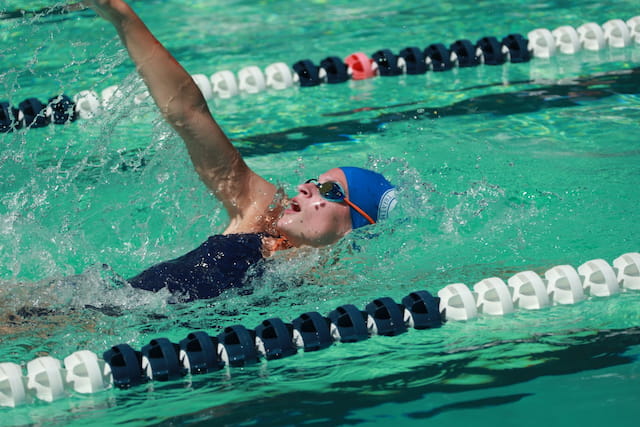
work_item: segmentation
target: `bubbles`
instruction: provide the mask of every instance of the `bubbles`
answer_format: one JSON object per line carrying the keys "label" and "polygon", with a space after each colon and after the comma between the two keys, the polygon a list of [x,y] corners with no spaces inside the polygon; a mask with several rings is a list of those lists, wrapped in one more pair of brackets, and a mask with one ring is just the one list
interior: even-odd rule
{"label": "bubbles", "polygon": [[94,265],[81,274],[36,282],[0,281],[0,319],[4,319],[2,330],[4,338],[0,356],[3,360],[19,360],[45,354],[67,354],[81,348],[95,348],[99,351],[120,340],[129,341],[138,337],[140,329],[152,317],[161,324],[160,319],[170,317],[167,308],[168,292],[162,291],[155,293],[132,289],[125,281],[106,265]]}
{"label": "bubbles", "polygon": [[168,292],[150,293],[133,289],[117,274],[108,266],[103,264],[90,267],[81,274],[68,276],[60,278],[52,278],[33,283],[12,281],[3,282],[1,290],[4,308],[17,310],[21,307],[30,307],[51,310],[67,310],[80,309],[89,306],[96,308],[102,308],[118,310],[129,310],[141,307],[161,309],[165,305],[169,296]]}

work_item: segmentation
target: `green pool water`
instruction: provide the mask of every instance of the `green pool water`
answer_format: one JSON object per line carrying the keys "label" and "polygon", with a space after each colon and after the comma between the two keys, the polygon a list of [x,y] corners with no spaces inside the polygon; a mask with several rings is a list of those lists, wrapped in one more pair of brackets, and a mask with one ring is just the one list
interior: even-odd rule
{"label": "green pool water", "polygon": [[[241,324],[253,328],[269,316],[290,320],[307,311],[327,312],[347,302],[362,308],[373,299],[387,295],[397,300],[420,288],[435,293],[449,283],[462,282],[470,286],[489,276],[507,278],[524,269],[543,272],[561,263],[577,266],[596,257],[610,261],[625,253],[639,251],[640,107],[640,46],[536,59],[528,63],[480,67],[414,76],[390,77],[210,100],[211,111],[256,171],[293,194],[297,184],[334,166],[348,164],[379,169],[399,187],[399,205],[388,222],[353,234],[332,248],[277,255],[262,278],[250,284],[251,295],[230,292],[214,300],[168,305],[166,294],[143,294],[118,285],[112,278],[130,276],[155,263],[181,255],[224,228],[226,219],[222,208],[197,179],[182,143],[150,104],[132,101],[143,88],[111,28],[88,11],[62,14],[31,13],[52,6],[48,1],[0,1],[0,99],[12,102],[120,85],[130,96],[90,120],[0,134],[0,361],[22,364],[45,354],[61,359],[83,348],[99,354],[121,342],[139,348],[158,336],[178,342],[194,329],[216,334],[227,325]],[[0,410],[3,425],[175,425],[184,424],[221,425],[371,425],[440,423],[490,425],[599,425],[613,419],[619,425],[636,425],[640,376],[640,293],[628,291],[611,297],[463,322],[447,322],[442,328],[337,345],[325,350],[166,383],[156,382],[125,391],[113,390]],[[193,75],[309,59],[317,63],[326,56],[444,43],[570,25],[630,18],[640,14],[631,2],[435,2],[313,1],[292,5],[285,1],[157,1],[130,2],[158,37]]]}

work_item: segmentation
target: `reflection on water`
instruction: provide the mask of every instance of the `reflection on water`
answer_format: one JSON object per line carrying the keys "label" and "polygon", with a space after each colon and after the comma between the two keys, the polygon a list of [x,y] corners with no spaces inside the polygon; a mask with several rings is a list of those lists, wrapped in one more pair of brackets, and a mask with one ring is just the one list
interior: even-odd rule
{"label": "reflection on water", "polygon": [[[427,119],[434,119],[467,115],[481,115],[488,114],[498,116],[536,112],[547,109],[576,107],[588,102],[622,94],[640,94],[640,68],[632,68],[577,78],[569,82],[561,81],[551,85],[538,85],[535,81],[513,82],[518,85],[527,83],[534,88],[510,92],[484,95],[468,98],[450,105],[434,106],[421,105],[408,110],[393,112],[383,112],[371,118],[346,120],[319,125],[298,127],[280,132],[247,136],[238,139],[256,143],[257,146],[243,147],[244,155],[258,155],[279,152],[283,150],[300,150],[310,145],[321,143],[353,141],[354,136],[382,132],[384,124]],[[409,104],[363,107],[354,110],[330,114],[331,116],[352,115],[362,112],[400,108]],[[414,102],[411,104],[423,104],[423,102]]]}

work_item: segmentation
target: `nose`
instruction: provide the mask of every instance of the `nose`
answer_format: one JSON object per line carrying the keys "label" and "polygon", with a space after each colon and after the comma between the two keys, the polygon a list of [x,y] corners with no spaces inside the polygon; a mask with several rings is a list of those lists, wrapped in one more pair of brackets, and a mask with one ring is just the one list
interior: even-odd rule
{"label": "nose", "polygon": [[312,197],[314,189],[316,188],[315,184],[311,182],[307,183],[305,183],[298,185],[297,189],[300,195],[304,197]]}

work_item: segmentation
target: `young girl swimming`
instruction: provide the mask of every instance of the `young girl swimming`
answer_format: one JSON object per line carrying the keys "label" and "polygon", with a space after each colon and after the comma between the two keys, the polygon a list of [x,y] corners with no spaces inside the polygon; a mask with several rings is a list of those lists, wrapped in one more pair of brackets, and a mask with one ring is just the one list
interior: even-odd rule
{"label": "young girl swimming", "polygon": [[241,286],[248,268],[279,250],[305,246],[320,247],[335,243],[352,230],[385,219],[396,204],[394,187],[381,175],[372,171],[355,167],[341,167],[330,169],[315,179],[310,179],[297,187],[297,194],[291,198],[283,197],[281,190],[251,170],[212,116],[205,99],[190,75],[155,37],[128,4],[121,0],[85,0],[84,3],[113,25],[166,121],[172,126],[184,141],[195,169],[204,183],[222,203],[229,216],[229,223],[223,234],[212,236],[199,247],[179,258],[156,265],[127,281],[134,287],[154,291],[164,288],[192,299],[215,297],[228,288]]}

